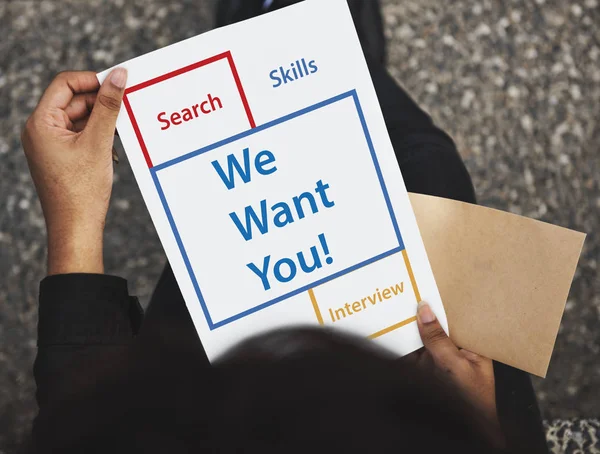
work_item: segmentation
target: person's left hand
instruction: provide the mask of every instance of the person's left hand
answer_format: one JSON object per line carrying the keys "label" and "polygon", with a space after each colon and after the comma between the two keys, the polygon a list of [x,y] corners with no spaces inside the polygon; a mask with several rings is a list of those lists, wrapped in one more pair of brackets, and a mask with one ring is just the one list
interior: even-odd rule
{"label": "person's left hand", "polygon": [[103,273],[102,239],[113,180],[112,151],[116,121],[120,108],[127,77],[126,69],[118,68],[111,73],[101,87],[94,72],[66,72],[59,74],[47,88],[35,110],[27,121],[22,136],[24,150],[43,210],[48,234],[48,275],[78,272]]}
{"label": "person's left hand", "polygon": [[475,411],[473,417],[474,421],[492,442],[499,447],[503,447],[505,443],[497,413],[495,391],[495,380],[492,360],[463,349],[459,349],[447,335],[429,305],[422,301],[418,306],[417,317],[418,327],[424,348],[409,355],[406,360],[414,362],[418,367],[425,368],[428,372],[436,375],[453,386],[472,407]]}

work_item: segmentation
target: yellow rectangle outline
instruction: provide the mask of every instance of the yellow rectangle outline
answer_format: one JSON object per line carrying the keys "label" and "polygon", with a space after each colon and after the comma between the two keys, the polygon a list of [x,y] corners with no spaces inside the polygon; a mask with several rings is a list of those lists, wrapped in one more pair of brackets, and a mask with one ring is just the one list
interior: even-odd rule
{"label": "yellow rectangle outline", "polygon": [[[402,249],[402,253],[416,299],[417,303],[421,302],[421,297],[406,249]],[[416,315],[407,319],[376,332],[368,336],[369,339],[374,339],[416,321]],[[315,297],[314,291],[311,287],[308,292],[318,323],[323,326],[324,323],[321,312]]]}

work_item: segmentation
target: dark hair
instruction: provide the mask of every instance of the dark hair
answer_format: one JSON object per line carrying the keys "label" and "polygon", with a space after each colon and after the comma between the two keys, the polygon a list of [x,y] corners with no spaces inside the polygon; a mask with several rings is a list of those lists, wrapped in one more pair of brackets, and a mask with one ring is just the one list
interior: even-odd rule
{"label": "dark hair", "polygon": [[60,452],[87,453],[143,452],[147,453],[240,452],[274,453],[324,451],[339,452],[478,453],[495,452],[471,422],[471,408],[446,384],[423,373],[410,363],[396,360],[372,343],[324,330],[296,329],[269,333],[251,339],[234,348],[212,367],[203,366],[201,361],[194,361],[194,352],[169,351],[156,358],[157,352],[132,352],[123,364],[127,369],[127,380],[116,380],[102,389],[96,389],[85,398],[63,403],[64,424],[72,424],[74,432],[82,435],[75,440],[53,440],[54,447],[60,446]]}

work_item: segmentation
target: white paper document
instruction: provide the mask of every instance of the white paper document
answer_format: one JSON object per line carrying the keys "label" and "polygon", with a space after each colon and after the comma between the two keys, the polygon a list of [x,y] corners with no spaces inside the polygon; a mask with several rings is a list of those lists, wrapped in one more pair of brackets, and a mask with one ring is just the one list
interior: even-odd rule
{"label": "white paper document", "polygon": [[[396,353],[406,354],[422,346],[415,320],[417,301],[427,300],[447,330],[445,314],[354,26],[345,0],[310,0],[259,17],[209,32],[123,63],[130,76],[117,126],[127,156],[208,357],[212,359],[250,335],[278,327],[321,325],[367,337]],[[98,74],[103,81],[109,71]]]}

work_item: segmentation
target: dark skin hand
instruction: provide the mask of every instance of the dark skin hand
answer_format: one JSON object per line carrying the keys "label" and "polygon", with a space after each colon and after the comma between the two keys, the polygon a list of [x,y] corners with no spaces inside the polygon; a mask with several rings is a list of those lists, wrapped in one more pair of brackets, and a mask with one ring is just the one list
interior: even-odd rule
{"label": "dark skin hand", "polygon": [[120,108],[127,77],[126,70],[119,68],[112,72],[101,87],[94,72],[65,72],[58,75],[45,91],[38,105],[26,123],[22,136],[22,142],[30,170],[44,213],[48,238],[48,275],[77,272],[103,273],[103,233],[113,182],[113,168],[112,151],[116,121]]}
{"label": "dark skin hand", "polygon": [[458,348],[445,332],[428,303],[422,302],[418,305],[417,320],[419,331],[425,347],[405,357],[407,361],[412,361],[429,372],[435,374],[455,387],[474,408],[473,420],[494,444],[500,448],[504,447],[505,442],[497,415],[495,389],[495,380],[492,360],[476,354],[467,350]]}

